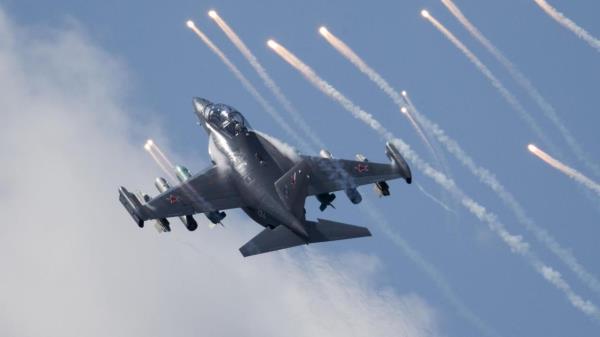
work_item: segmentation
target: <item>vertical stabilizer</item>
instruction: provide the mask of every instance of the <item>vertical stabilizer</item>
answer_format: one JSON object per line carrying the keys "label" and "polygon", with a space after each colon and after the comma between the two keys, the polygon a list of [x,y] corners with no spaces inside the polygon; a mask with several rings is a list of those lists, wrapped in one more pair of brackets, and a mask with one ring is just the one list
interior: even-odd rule
{"label": "vertical stabilizer", "polygon": [[308,188],[310,181],[310,168],[308,164],[304,159],[294,166],[274,183],[277,193],[290,212],[298,219],[304,220],[304,205],[308,192]]}

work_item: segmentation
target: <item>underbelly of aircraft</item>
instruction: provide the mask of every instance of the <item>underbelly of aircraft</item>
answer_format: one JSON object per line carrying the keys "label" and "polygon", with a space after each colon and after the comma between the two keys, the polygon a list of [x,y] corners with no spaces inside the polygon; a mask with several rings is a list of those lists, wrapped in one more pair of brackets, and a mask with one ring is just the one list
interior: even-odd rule
{"label": "underbelly of aircraft", "polygon": [[245,207],[244,206],[243,211],[253,220],[264,227],[270,228],[272,229],[282,224],[278,219],[270,214],[261,208]]}

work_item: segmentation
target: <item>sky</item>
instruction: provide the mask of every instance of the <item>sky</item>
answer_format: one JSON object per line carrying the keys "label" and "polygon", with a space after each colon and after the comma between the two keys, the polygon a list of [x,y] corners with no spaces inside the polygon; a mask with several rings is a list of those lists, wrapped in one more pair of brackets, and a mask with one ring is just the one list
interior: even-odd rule
{"label": "sky", "polygon": [[[154,194],[153,178],[162,174],[142,148],[150,136],[177,162],[196,172],[209,164],[206,134],[197,126],[190,101],[194,95],[229,104],[240,110],[254,128],[297,146],[205,45],[184,24],[192,18],[293,126],[292,119],[264,86],[247,62],[206,13],[213,8],[236,30],[309,125],[337,158],[352,158],[358,152],[375,161],[385,161],[384,139],[319,91],[265,45],[271,37],[296,54],[327,81],[367,111],[430,163],[435,160],[390,99],[328,44],[316,31],[322,24],[350,46],[397,90],[407,90],[421,113],[444,129],[477,163],[492,172],[539,227],[544,229],[594,277],[600,277],[598,247],[600,206],[599,197],[531,155],[525,148],[530,141],[545,147],[502,96],[459,50],[418,14],[424,7],[463,41],[523,105],[561,152],[546,150],[596,181],[600,180],[577,159],[552,123],[495,59],[458,22],[439,1],[358,2],[350,5],[342,1],[257,1],[103,2],[6,0],[0,6],[0,105],[3,111],[0,183],[0,211],[8,216],[0,243],[0,262],[4,269],[0,284],[0,336],[141,335],[201,335],[386,336],[597,336],[600,322],[575,307],[566,295],[532,268],[528,259],[512,251],[482,222],[418,168],[413,167],[413,185],[390,181],[392,196],[379,199],[368,185],[359,189],[366,201],[357,208],[339,192],[334,208],[321,213],[315,200],[307,200],[307,219],[322,218],[368,226],[374,237],[299,248],[243,259],[237,249],[261,229],[240,211],[229,211],[223,228],[208,229],[207,220],[198,216],[200,228],[192,234],[176,223],[172,233],[159,235],[150,225],[140,231],[117,201],[117,186]],[[547,15],[532,1],[455,1],[465,15],[533,82],[586,152],[589,161],[600,163],[597,107],[593,103],[600,83],[599,53]],[[496,215],[508,231],[529,244],[529,250],[559,274],[574,293],[598,306],[600,296],[518,221],[517,217],[496,195],[446,152],[449,175],[468,196]],[[550,3],[594,36],[600,36],[597,2],[554,0]],[[417,185],[448,206],[450,212],[423,193]]]}

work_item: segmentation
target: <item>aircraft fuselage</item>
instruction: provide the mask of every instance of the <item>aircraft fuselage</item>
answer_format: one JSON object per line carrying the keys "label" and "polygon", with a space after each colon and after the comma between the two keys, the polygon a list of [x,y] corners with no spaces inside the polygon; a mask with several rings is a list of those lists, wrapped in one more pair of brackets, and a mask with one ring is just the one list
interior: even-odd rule
{"label": "aircraft fuselage", "polygon": [[[250,216],[254,221],[265,227],[274,228],[279,225],[285,225],[297,234],[307,236],[303,223],[303,219],[296,218],[285,206],[278,195],[274,185],[275,181],[285,173],[278,165],[276,161],[265,147],[259,136],[252,129],[232,135],[223,133],[208,124],[207,128],[211,138],[209,146],[209,153],[214,161],[224,161],[228,168],[232,170],[236,186],[246,205],[253,205],[243,208],[244,212]],[[281,157],[285,157],[284,153],[280,153]]]}

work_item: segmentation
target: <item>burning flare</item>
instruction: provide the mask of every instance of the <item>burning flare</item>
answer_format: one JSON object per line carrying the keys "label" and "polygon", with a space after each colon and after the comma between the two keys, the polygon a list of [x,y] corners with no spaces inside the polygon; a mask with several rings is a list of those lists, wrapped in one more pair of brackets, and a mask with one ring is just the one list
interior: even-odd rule
{"label": "burning flare", "polygon": [[441,0],[446,7],[467,30],[470,34],[484,46],[498,61],[508,71],[511,76],[528,94],[535,102],[545,115],[554,125],[558,130],[571,150],[575,155],[586,167],[594,172],[596,176],[600,176],[600,167],[590,159],[567,127],[560,119],[556,110],[539,91],[527,77],[485,36],[479,30],[473,23],[472,24],[452,0]]}
{"label": "burning flare", "polygon": [[230,59],[202,32],[193,24],[187,26],[209,47],[209,48],[213,53],[217,55],[220,59],[240,82],[242,85],[253,97],[271,116],[287,134],[294,138],[300,145],[304,140],[283,118],[267,100],[260,93],[256,88],[244,75]]}
{"label": "burning flare", "polygon": [[564,164],[551,156],[537,147],[533,144],[529,144],[527,147],[529,151],[545,162],[586,187],[593,190],[600,196],[600,185],[576,170]]}
{"label": "burning flare", "polygon": [[422,16],[434,26],[439,31],[468,58],[485,77],[489,80],[492,85],[499,93],[528,125],[535,135],[551,148],[556,149],[556,148],[535,120],[517,99],[492,72],[467,46],[434,17],[432,15],[425,11],[425,15],[422,11]]}
{"label": "burning flare", "polygon": [[262,80],[265,86],[272,92],[276,99],[292,117],[294,122],[308,137],[302,137],[299,143],[303,150],[313,152],[314,148],[303,139],[306,138],[312,142],[317,148],[321,148],[325,147],[323,143],[318,137],[311,127],[310,128],[298,111],[294,107],[288,98],[284,94],[280,87],[275,82],[271,77],[267,71],[252,52],[237,34],[215,11],[210,11],[209,15],[213,20],[242,54]]}
{"label": "burning flare", "polygon": [[314,86],[340,104],[354,116],[364,122],[381,136],[398,147],[404,157],[413,163],[416,167],[450,193],[470,212],[479,219],[487,224],[490,229],[509,247],[511,251],[523,257],[535,271],[539,273],[545,280],[553,285],[563,293],[570,301],[572,305],[587,315],[600,320],[600,310],[594,304],[578,295],[563,278],[561,274],[545,264],[537,255],[532,252],[528,243],[523,240],[522,236],[511,234],[506,228],[504,224],[500,222],[495,214],[490,212],[482,205],[467,195],[457,186],[455,182],[426,162],[401,139],[396,137],[369,113],[351,101],[335,88],[316,74],[314,70],[304,63],[288,50],[270,39],[268,45],[281,57],[300,72]]}

